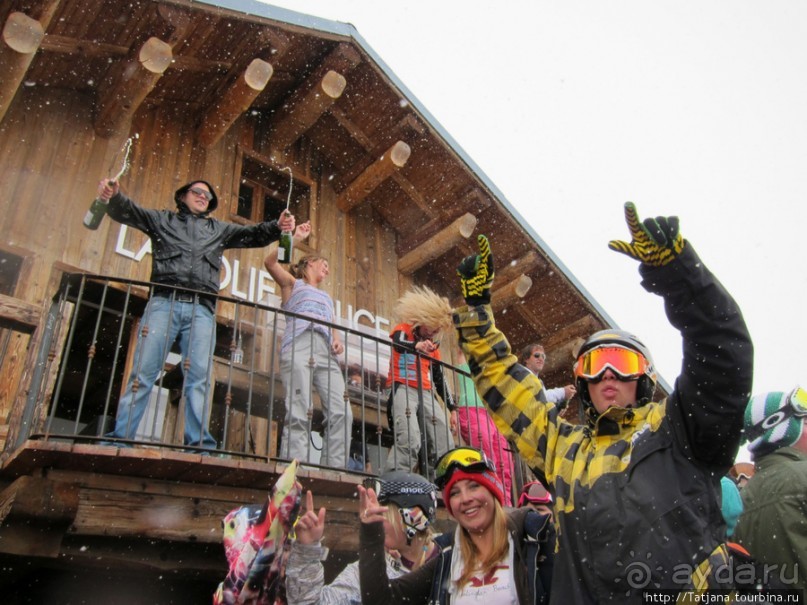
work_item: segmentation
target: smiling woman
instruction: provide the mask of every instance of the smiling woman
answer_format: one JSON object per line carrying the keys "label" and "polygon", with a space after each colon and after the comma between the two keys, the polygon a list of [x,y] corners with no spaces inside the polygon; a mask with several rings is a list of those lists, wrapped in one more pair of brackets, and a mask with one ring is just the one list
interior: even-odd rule
{"label": "smiling woman", "polygon": [[438,488],[442,489],[444,504],[458,524],[453,537],[453,548],[445,548],[436,559],[427,563],[419,572],[387,582],[377,582],[383,572],[383,524],[387,507],[380,505],[374,490],[359,487],[361,523],[360,576],[363,602],[383,603],[406,602],[416,603],[445,602],[450,593],[452,601],[469,600],[502,603],[546,603],[549,599],[554,556],[555,534],[549,516],[528,508],[505,511],[503,488],[492,464],[481,451],[466,446],[447,451],[436,464],[435,479]]}

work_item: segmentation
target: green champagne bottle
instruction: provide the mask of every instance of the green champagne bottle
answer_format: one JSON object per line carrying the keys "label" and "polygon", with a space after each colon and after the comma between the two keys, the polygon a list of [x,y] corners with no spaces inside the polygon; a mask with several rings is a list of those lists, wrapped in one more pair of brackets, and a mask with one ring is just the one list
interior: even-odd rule
{"label": "green champagne bottle", "polygon": [[97,230],[108,210],[108,202],[97,197],[92,203],[84,217],[83,224],[86,228],[93,230]]}
{"label": "green champagne bottle", "polygon": [[279,239],[278,256],[278,262],[286,264],[290,264],[293,250],[293,235],[291,231],[282,231]]}

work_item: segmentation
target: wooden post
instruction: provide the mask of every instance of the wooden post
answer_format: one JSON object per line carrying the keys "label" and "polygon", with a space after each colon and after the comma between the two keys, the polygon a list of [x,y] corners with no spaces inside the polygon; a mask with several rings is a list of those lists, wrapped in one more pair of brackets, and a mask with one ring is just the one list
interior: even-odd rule
{"label": "wooden post", "polygon": [[226,132],[239,116],[243,114],[266,86],[273,75],[273,68],[271,64],[256,57],[249,65],[244,72],[206,113],[196,133],[198,140],[203,147],[208,148],[217,142]]}
{"label": "wooden post", "polygon": [[410,146],[403,141],[397,141],[376,161],[369,166],[338,195],[337,202],[338,208],[344,212],[348,212],[360,203],[383,181],[406,164],[411,153]]}
{"label": "wooden post", "polygon": [[99,91],[99,96],[94,127],[97,134],[102,137],[110,137],[131,121],[132,117],[147,96],[155,86],[173,60],[173,55],[170,45],[155,37],[147,40],[141,48],[136,59],[128,59],[111,68],[103,91]]}
{"label": "wooden post", "polygon": [[0,49],[0,71],[3,75],[0,85],[0,120],[1,122],[16,93],[44,37],[44,29],[41,23],[20,12],[12,12],[6,21],[2,34],[4,44]]}
{"label": "wooden post", "polygon": [[530,289],[532,285],[532,279],[525,275],[521,275],[515,279],[492,291],[491,300],[491,305],[495,313],[499,313],[504,309],[516,303],[523,298]]}
{"label": "wooden post", "polygon": [[429,262],[441,256],[461,242],[472,234],[477,224],[477,219],[472,213],[467,213],[406,254],[398,260],[398,271],[408,276]]}
{"label": "wooden post", "polygon": [[578,351],[580,347],[585,341],[582,337],[576,337],[564,343],[547,350],[547,357],[544,367],[542,371],[542,375],[548,375],[560,370],[567,371],[571,376],[571,370]]}
{"label": "wooden post", "polygon": [[510,281],[516,278],[520,275],[530,273],[534,271],[538,273],[543,273],[547,270],[548,266],[547,262],[534,250],[530,250],[525,254],[507,265],[496,267],[496,280],[505,283]]}
{"label": "wooden post", "polygon": [[[300,95],[296,95],[277,112],[271,126],[271,143],[273,148],[280,150],[287,148],[305,132],[332,106],[345,90],[347,82],[344,76],[330,69],[318,83]],[[306,90],[307,86],[303,84],[299,90]]]}

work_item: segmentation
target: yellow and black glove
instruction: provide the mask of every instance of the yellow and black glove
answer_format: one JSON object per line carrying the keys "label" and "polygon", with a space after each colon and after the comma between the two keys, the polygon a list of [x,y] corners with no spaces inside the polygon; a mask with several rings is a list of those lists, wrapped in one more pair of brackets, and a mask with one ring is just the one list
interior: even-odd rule
{"label": "yellow and black glove", "polygon": [[635,206],[632,202],[626,202],[625,207],[625,216],[632,239],[630,243],[618,240],[609,241],[609,248],[626,255],[652,267],[660,267],[669,263],[683,251],[685,244],[684,240],[679,231],[679,220],[677,216],[665,217],[658,217],[640,222]]}
{"label": "yellow and black glove", "polygon": [[468,305],[473,306],[490,303],[490,290],[494,277],[493,257],[487,237],[483,235],[478,235],[479,254],[471,255],[464,258],[458,266],[457,272],[460,277],[462,295]]}

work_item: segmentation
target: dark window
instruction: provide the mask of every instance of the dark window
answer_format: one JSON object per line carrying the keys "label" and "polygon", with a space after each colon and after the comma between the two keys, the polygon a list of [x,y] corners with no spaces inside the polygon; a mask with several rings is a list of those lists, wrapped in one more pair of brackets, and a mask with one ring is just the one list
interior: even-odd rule
{"label": "dark window", "polygon": [[310,187],[296,180],[292,183],[288,171],[268,166],[252,156],[244,154],[242,164],[242,169],[239,182],[239,194],[236,208],[232,209],[237,216],[247,222],[259,222],[277,219],[288,204],[291,210],[295,214],[298,224],[309,219]]}

